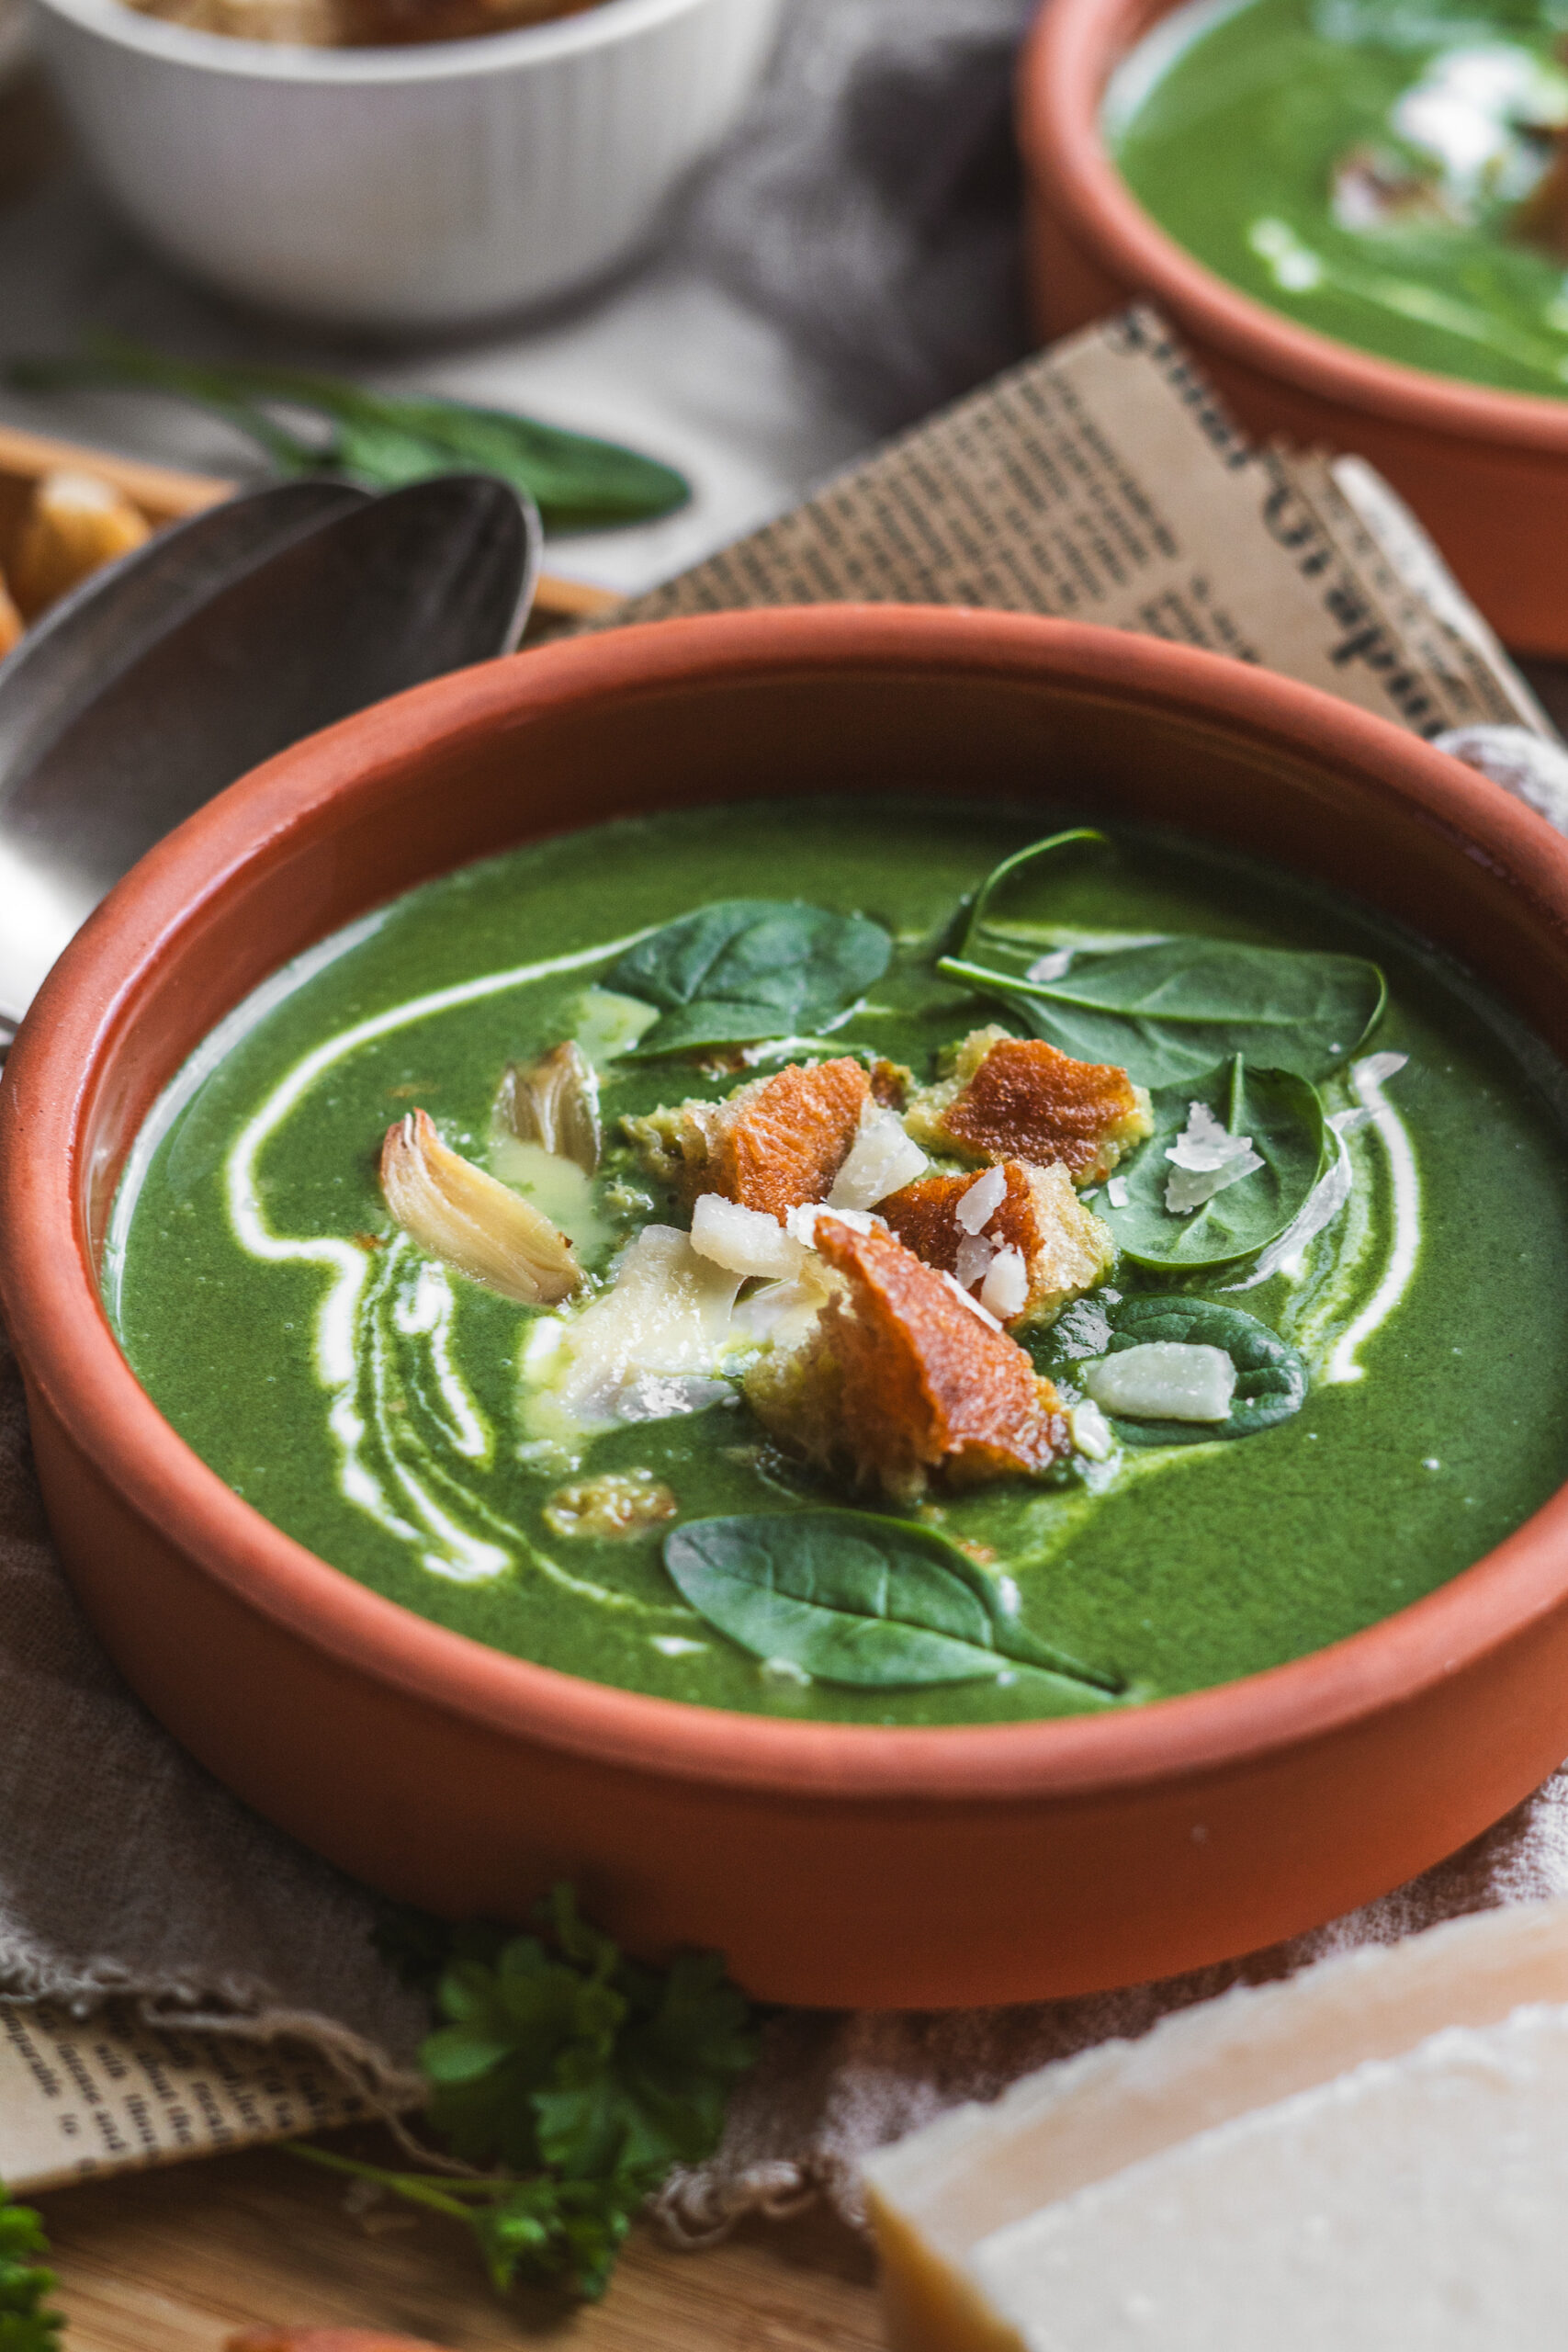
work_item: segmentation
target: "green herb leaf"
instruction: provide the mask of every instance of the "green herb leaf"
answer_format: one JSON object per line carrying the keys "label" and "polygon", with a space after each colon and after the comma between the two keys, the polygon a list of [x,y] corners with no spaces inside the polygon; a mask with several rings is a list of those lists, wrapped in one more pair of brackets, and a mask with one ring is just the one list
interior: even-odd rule
{"label": "green herb leaf", "polygon": [[689,1522],[667,1537],[663,1557],[676,1587],[697,1613],[760,1658],[782,1660],[822,1680],[864,1688],[897,1688],[990,1679],[1015,1665],[1064,1677],[1112,1694],[1122,1689],[1119,1679],[1092,1670],[1037,1640],[1018,1623],[1013,1590],[933,1533],[906,1522],[852,1510],[820,1510],[784,1514],[752,1514]]}
{"label": "green herb leaf", "polygon": [[885,973],[892,952],[892,938],[881,925],[860,915],[841,915],[797,901],[739,899],[711,903],[664,926],[624,955],[600,985],[659,1006],[662,1017],[640,1039],[629,1057],[643,1058],[810,1032],[845,1012]]}
{"label": "green herb leaf", "polygon": [[463,2222],[474,2232],[498,2289],[524,2277],[561,2283],[586,2296],[602,2293],[634,2214],[677,2162],[700,2163],[716,2145],[730,2089],[757,2056],[750,2008],[714,1954],[682,1954],[664,1971],[625,1960],[613,1940],[580,1916],[571,1888],[558,1884],[535,1912],[541,1934],[517,1935],[478,1922],[455,1929],[389,1906],[377,1931],[378,1944],[427,1986],[442,1944],[446,1951],[434,1991],[442,2022],[423,2043],[420,2063],[432,2089],[428,2120],[468,2164],[504,2165],[505,2174],[472,2177],[394,2172],[301,2144],[292,2152],[328,2168],[377,2181],[403,2199]]}
{"label": "green herb leaf", "polygon": [[[1328,1140],[1322,1103],[1310,1083],[1288,1071],[1252,1069],[1237,1057],[1195,1081],[1155,1090],[1152,1096],[1155,1131],[1122,1171],[1127,1193],[1126,1206],[1118,1208],[1104,1194],[1096,1199],[1096,1211],[1109,1224],[1121,1250],[1134,1261],[1168,1272],[1189,1272],[1230,1264],[1262,1249],[1293,1221],[1317,1180],[1326,1158]],[[1167,1186],[1175,1170],[1166,1153],[1188,1125],[1193,1102],[1202,1102],[1233,1136],[1247,1136],[1264,1164],[1224,1187],[1191,1212],[1174,1212],[1166,1207]]]}
{"label": "green herb leaf", "polygon": [[[373,489],[389,489],[440,473],[472,469],[496,474],[535,499],[547,524],[558,529],[588,528],[638,521],[669,512],[688,501],[691,486],[675,469],[625,447],[516,414],[431,396],[385,394],[332,377],[290,368],[187,363],[122,338],[99,336],[83,356],[12,361],[6,379],[24,390],[51,390],[63,386],[151,387],[197,402],[259,442],[278,471],[288,474],[336,473]],[[310,413],[318,422],[313,435],[292,430],[278,410]]]}
{"label": "green herb leaf", "polygon": [[1257,1063],[1314,1080],[1345,1064],[1380,1017],[1387,992],[1380,968],[1362,958],[1337,954],[1274,949],[1192,934],[1112,944],[1116,934],[1074,934],[1049,922],[1052,889],[1066,857],[1108,849],[1106,837],[1081,828],[1034,845],[998,865],[978,895],[958,955],[941,958],[937,968],[982,994],[998,997],[1039,1036],[1078,1059],[1125,1067],[1135,1080],[1152,1088],[1189,1083],[1239,1053]]}
{"label": "green herb leaf", "polygon": [[1290,1418],[1303,1406],[1308,1388],[1308,1371],[1300,1352],[1257,1318],[1237,1308],[1199,1298],[1143,1295],[1108,1310],[1111,1331],[1108,1352],[1114,1353],[1134,1346],[1164,1341],[1223,1348],[1236,1368],[1237,1379],[1230,1412],[1224,1423],[1204,1424],[1174,1420],[1137,1420],[1112,1416],[1112,1426],[1122,1443],[1141,1447],[1199,1443],[1252,1436]]}
{"label": "green herb leaf", "polygon": [[0,2182],[0,2352],[54,2352],[64,2323],[62,2315],[45,2308],[43,2299],[58,2283],[55,2274],[33,2258],[49,2251],[40,2218],[34,2210],[13,2202],[4,2184]]}

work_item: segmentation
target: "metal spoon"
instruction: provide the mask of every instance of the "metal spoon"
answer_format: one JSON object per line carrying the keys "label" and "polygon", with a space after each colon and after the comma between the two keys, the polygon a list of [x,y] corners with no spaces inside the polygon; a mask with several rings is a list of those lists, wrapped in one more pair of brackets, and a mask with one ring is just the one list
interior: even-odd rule
{"label": "metal spoon", "polygon": [[28,636],[0,671],[0,1048],[59,953],[115,881],[165,832],[245,771],[310,733],[406,687],[514,647],[526,618],[540,556],[538,515],[506,484],[490,476],[454,474],[371,498],[342,484],[280,484],[199,514],[87,583]]}

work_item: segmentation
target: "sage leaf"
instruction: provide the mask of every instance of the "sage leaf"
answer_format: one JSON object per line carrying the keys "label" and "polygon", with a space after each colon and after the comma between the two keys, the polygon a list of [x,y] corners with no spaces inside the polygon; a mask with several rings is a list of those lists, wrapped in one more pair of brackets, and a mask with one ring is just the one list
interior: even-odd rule
{"label": "sage leaf", "polygon": [[[1187,1272],[1229,1265],[1261,1250],[1289,1227],[1304,1204],[1323,1168],[1329,1143],[1322,1104],[1313,1085],[1288,1070],[1252,1069],[1238,1055],[1195,1081],[1155,1089],[1151,1098],[1155,1131],[1120,1171],[1126,1186],[1125,1206],[1117,1207],[1106,1194],[1096,1200],[1096,1211],[1110,1226],[1120,1250],[1135,1262],[1165,1271]],[[1194,1102],[1202,1102],[1232,1136],[1247,1136],[1264,1164],[1224,1187],[1200,1206],[1185,1214],[1166,1207],[1167,1186],[1174,1170],[1167,1152],[1187,1127]]]}
{"label": "sage leaf", "polygon": [[1075,933],[1050,921],[1052,884],[1072,854],[1111,848],[1105,836],[1079,828],[1021,851],[994,870],[976,900],[958,954],[939,959],[938,970],[982,994],[997,997],[1038,1036],[1080,1060],[1121,1066],[1150,1089],[1191,1081],[1235,1055],[1314,1080],[1345,1064],[1382,1012],[1386,991],[1382,972],[1368,960],[1337,953],[1279,949],[1192,934],[1159,937]]}
{"label": "sage leaf", "polygon": [[657,1005],[662,1017],[639,1039],[629,1058],[646,1058],[818,1031],[846,1010],[885,973],[892,952],[891,936],[881,925],[860,915],[843,915],[797,901],[738,899],[713,902],[666,925],[627,951],[604,978],[602,987]]}
{"label": "sage leaf", "polygon": [[876,1690],[995,1679],[1011,1665],[1062,1677],[1110,1694],[1122,1690],[1120,1679],[1085,1667],[1025,1632],[1008,1602],[1012,1589],[934,1533],[899,1521],[843,1509],[753,1514],[689,1522],[666,1538],[664,1560],[676,1587],[698,1614],[761,1659],[781,1659],[823,1681]]}
{"label": "sage leaf", "polygon": [[[630,449],[515,413],[428,395],[389,394],[310,370],[212,363],[188,363],[127,339],[95,337],[80,356],[15,360],[6,370],[7,380],[22,389],[150,387],[183,398],[217,413],[264,448],[277,472],[293,475],[332,472],[373,489],[393,488],[436,474],[472,469],[495,474],[533,498],[547,524],[557,529],[589,528],[639,521],[669,512],[688,501],[691,487],[676,469]],[[302,434],[288,423],[289,413],[311,421]]]}
{"label": "sage leaf", "polygon": [[1112,1415],[1112,1428],[1124,1445],[1147,1447],[1234,1440],[1257,1434],[1293,1416],[1308,1394],[1308,1371],[1300,1352],[1258,1319],[1239,1309],[1201,1298],[1144,1295],[1106,1310],[1111,1325],[1110,1352],[1160,1340],[1223,1348],[1237,1370],[1236,1385],[1227,1420],[1215,1425],[1173,1420],[1134,1420]]}

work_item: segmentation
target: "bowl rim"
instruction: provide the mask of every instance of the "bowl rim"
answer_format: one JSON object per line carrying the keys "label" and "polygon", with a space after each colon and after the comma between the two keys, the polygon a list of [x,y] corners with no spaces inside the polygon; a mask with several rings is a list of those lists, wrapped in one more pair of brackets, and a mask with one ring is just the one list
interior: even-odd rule
{"label": "bowl rim", "polygon": [[145,984],[160,979],[249,869],[287,850],[327,804],[374,795],[436,751],[478,741],[519,714],[774,675],[947,670],[1013,682],[1050,675],[1067,684],[1228,730],[1297,761],[1313,756],[1478,857],[1568,938],[1568,843],[1531,811],[1416,737],[1314,689],[1223,657],[1090,625],[953,608],[846,605],[734,613],[625,628],[500,661],[424,684],[308,740],[239,781],[146,855],[78,934],[34,1001],[0,1085],[0,1300],[30,1389],[131,1513],[153,1525],[234,1601],[337,1664],[450,1717],[559,1756],[615,1764],[666,1781],[797,1801],[971,1805],[1110,1797],[1179,1779],[1188,1783],[1333,1739],[1373,1713],[1411,1704],[1529,1634],[1568,1593],[1568,1484],[1492,1552],[1421,1600],[1324,1649],[1236,1681],[1115,1713],[1012,1724],[914,1728],[778,1721],[629,1692],[518,1659],[423,1619],[330,1566],[265,1520],[184,1443],[138,1383],[110,1329],[89,1258],[83,1206],[84,1126]]}
{"label": "bowl rim", "polygon": [[174,66],[235,79],[333,88],[412,85],[483,78],[501,71],[519,72],[620,45],[714,6],[714,0],[598,0],[581,13],[509,30],[457,40],[378,48],[323,49],[249,40],[189,27],[142,14],[127,0],[34,0],[35,7],[110,44]]}
{"label": "bowl rim", "polygon": [[[1234,287],[1191,255],[1141,207],[1116,168],[1100,131],[1100,107],[1111,74],[1133,47],[1183,0],[1138,9],[1138,0],[1052,0],[1037,16],[1021,53],[1016,82],[1016,123],[1029,178],[1071,224],[1075,240],[1109,257],[1117,276],[1236,364],[1279,378],[1303,393],[1404,426],[1551,457],[1568,456],[1568,398],[1492,389],[1381,357],[1298,323]],[[1139,28],[1127,39],[1130,18]]]}

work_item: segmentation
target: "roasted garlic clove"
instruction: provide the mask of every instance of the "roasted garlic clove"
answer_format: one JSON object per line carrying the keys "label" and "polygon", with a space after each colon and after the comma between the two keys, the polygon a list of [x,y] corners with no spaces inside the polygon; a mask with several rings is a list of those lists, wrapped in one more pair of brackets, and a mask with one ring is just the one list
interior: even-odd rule
{"label": "roasted garlic clove", "polygon": [[510,1064],[496,1100],[497,1117],[524,1143],[536,1143],[548,1152],[570,1159],[591,1175],[598,1169],[602,1146],[598,1080],[592,1066],[575,1041],[566,1041],[530,1065]]}
{"label": "roasted garlic clove", "polygon": [[444,1144],[423,1109],[417,1109],[387,1130],[381,1152],[380,1177],[384,1199],[394,1219],[424,1250],[502,1295],[522,1305],[556,1304],[575,1290],[582,1277],[570,1242],[539,1210]]}

